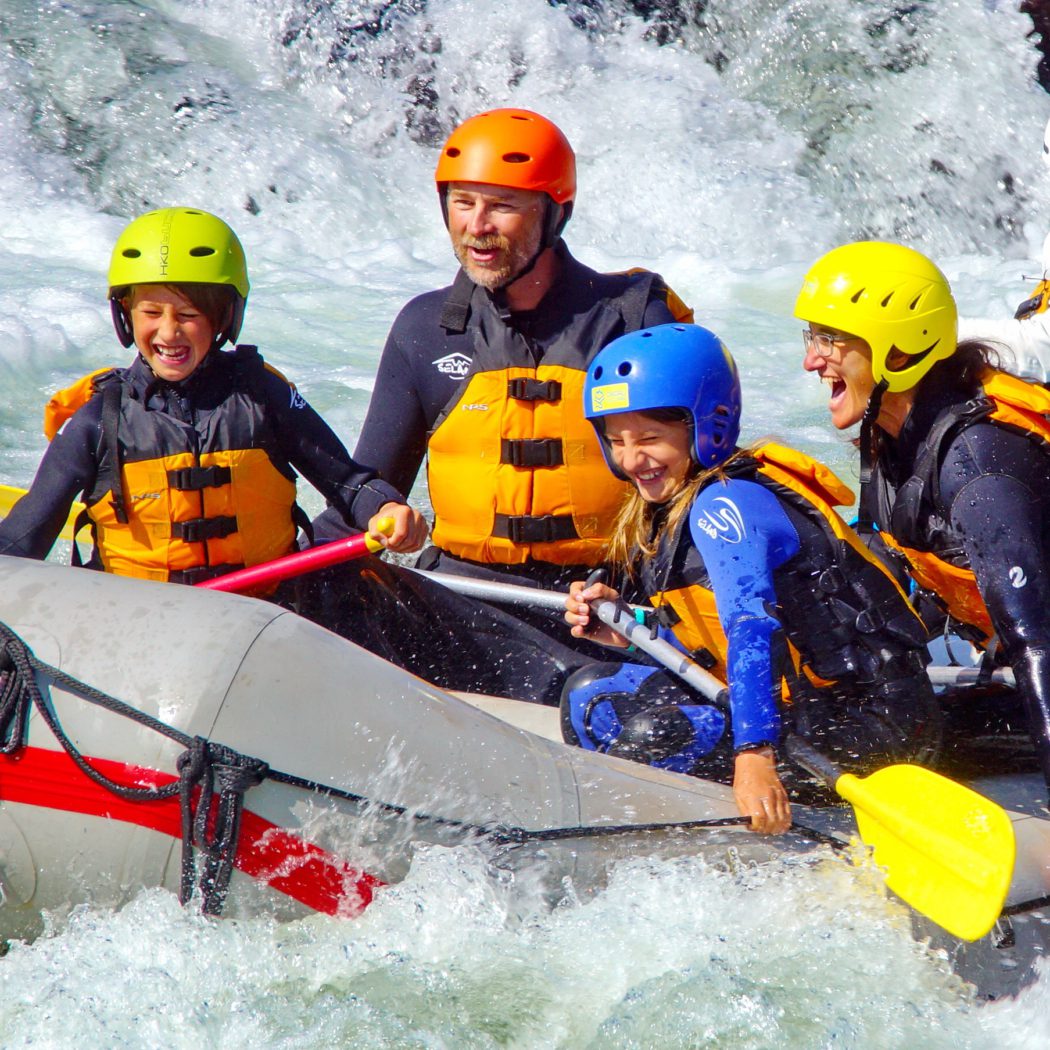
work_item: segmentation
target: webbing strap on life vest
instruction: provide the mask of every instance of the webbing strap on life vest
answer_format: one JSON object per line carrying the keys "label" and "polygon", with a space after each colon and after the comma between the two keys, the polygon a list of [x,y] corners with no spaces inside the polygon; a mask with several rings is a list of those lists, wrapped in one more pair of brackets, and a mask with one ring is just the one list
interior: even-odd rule
{"label": "webbing strap on life vest", "polygon": [[859,438],[860,456],[857,531],[862,534],[874,531],[874,513],[872,487],[872,481],[874,464],[873,428],[881,406],[882,397],[887,387],[887,382],[884,378],[873,389],[861,421]]}
{"label": "webbing strap on life vest", "polygon": [[888,525],[891,534],[900,542],[908,546],[916,546],[919,515],[923,499],[927,494],[935,507],[940,501],[940,463],[942,450],[949,435],[960,426],[989,415],[994,408],[987,398],[975,398],[944,412],[935,421],[924,441],[923,447],[915,462],[911,476],[901,485],[894,498],[892,511]]}
{"label": "webbing strap on life vest", "polygon": [[545,381],[526,377],[517,377],[507,380],[508,396],[514,400],[556,402],[561,400],[562,394],[562,383],[557,380],[549,380]]}
{"label": "webbing strap on life vest", "polygon": [[462,268],[457,273],[450,292],[443,305],[438,325],[450,333],[462,334],[466,329],[470,313],[470,305],[476,286]]}
{"label": "webbing strap on life vest", "polygon": [[220,516],[213,518],[199,518],[171,523],[171,535],[186,542],[202,542],[207,540],[223,538],[237,531],[237,520],[235,516]]}
{"label": "webbing strap on life vest", "polygon": [[521,467],[531,468],[560,466],[564,463],[563,444],[561,438],[537,439],[505,439],[501,440],[501,463]]}
{"label": "webbing strap on life vest", "polygon": [[230,466],[211,466],[207,467],[191,466],[167,471],[167,477],[170,488],[180,491],[195,491],[211,487],[220,487],[231,483],[232,473]]}
{"label": "webbing strap on life vest", "polygon": [[128,524],[127,507],[122,483],[120,448],[118,436],[123,383],[115,378],[104,386],[101,418],[103,439],[107,453],[106,462],[99,476],[101,492],[109,491],[112,495],[111,505],[117,520],[120,524]]}
{"label": "webbing strap on life vest", "polygon": [[578,534],[572,515],[516,516],[496,514],[493,523],[492,536],[509,540],[515,544],[538,543],[546,543],[578,538]]}
{"label": "webbing strap on life vest", "polygon": [[189,569],[170,571],[167,578],[169,582],[179,583],[192,586],[245,568],[244,563],[224,563],[226,564],[200,566]]}

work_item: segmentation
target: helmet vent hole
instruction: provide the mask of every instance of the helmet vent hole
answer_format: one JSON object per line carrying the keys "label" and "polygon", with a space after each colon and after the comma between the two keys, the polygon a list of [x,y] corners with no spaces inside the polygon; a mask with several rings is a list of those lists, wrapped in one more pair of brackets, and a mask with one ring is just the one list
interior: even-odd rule
{"label": "helmet vent hole", "polygon": [[851,302],[855,304],[858,303],[861,298],[866,290],[866,289],[862,287],[851,298]]}
{"label": "helmet vent hole", "polygon": [[632,370],[632,366],[630,362],[625,362],[620,363],[617,367],[617,374],[621,376],[626,376],[630,374]]}
{"label": "helmet vent hole", "polygon": [[881,305],[884,308],[888,307],[893,297],[894,292],[891,292],[882,300]]}
{"label": "helmet vent hole", "polygon": [[209,246],[199,246],[190,249],[189,254],[192,257],[207,257],[215,254],[215,249]]}
{"label": "helmet vent hole", "polygon": [[921,293],[910,303],[909,308],[910,310],[914,311],[918,306],[922,297]]}
{"label": "helmet vent hole", "polygon": [[459,157],[461,152],[459,148],[455,147],[451,147],[445,150],[445,155],[450,158],[455,158]]}
{"label": "helmet vent hole", "polygon": [[141,250],[134,248],[128,248],[123,250],[122,255],[124,258],[135,259],[141,257]]}
{"label": "helmet vent hole", "polygon": [[602,366],[598,366],[594,371],[593,378],[596,380],[600,380],[604,373],[604,369]]}
{"label": "helmet vent hole", "polygon": [[527,163],[532,159],[530,155],[519,152],[513,152],[509,153],[503,154],[502,159],[505,162],[511,164],[518,164]]}

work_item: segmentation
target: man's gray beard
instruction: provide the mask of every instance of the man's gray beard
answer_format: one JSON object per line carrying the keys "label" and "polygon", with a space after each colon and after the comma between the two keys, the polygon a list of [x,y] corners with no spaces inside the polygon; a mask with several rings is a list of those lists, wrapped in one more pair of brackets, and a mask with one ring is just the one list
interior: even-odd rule
{"label": "man's gray beard", "polygon": [[489,269],[476,267],[470,259],[467,245],[462,243],[454,244],[454,252],[464,271],[472,282],[491,292],[513,283],[526,269],[532,262],[539,251],[541,231],[538,227],[527,244],[511,251],[505,266],[495,271]]}

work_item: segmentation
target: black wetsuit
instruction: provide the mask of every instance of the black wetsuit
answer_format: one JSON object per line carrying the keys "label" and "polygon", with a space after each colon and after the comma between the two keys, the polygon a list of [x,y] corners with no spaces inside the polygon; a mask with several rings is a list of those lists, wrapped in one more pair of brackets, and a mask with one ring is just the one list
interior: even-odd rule
{"label": "black wetsuit", "polygon": [[[942,452],[937,487],[927,485],[916,522],[919,542],[897,535],[900,541],[972,571],[1001,646],[1002,660],[1013,667],[1043,771],[1050,785],[1050,451],[1037,440],[993,422],[974,422],[947,436]],[[926,438],[942,413],[973,395],[966,392],[943,391],[918,398],[897,439],[883,435],[873,483],[878,497],[873,504],[879,527],[894,533],[891,523],[894,494],[914,472]]]}
{"label": "black wetsuit", "polygon": [[[261,378],[261,392],[265,399],[275,445],[272,458],[297,470],[326,497],[334,512],[351,528],[362,529],[386,502],[405,502],[401,493],[372,470],[356,462],[326,423],[281,376],[265,370]],[[0,553],[43,559],[47,556],[65,523],[71,505],[82,493],[92,493],[104,451],[102,444],[102,396],[95,396],[74,414],[46,450],[28,494],[19,501],[0,525]],[[232,395],[234,380],[234,354],[217,351],[209,353],[197,370],[185,382],[171,383],[158,379],[140,356],[122,374],[131,396],[145,403],[152,410],[196,426],[198,412],[213,411]]]}

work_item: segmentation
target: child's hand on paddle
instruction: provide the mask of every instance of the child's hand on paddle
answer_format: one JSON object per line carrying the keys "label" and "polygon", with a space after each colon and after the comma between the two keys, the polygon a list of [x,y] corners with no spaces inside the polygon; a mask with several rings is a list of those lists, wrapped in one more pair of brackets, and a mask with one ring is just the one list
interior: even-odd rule
{"label": "child's hand on paddle", "polygon": [[588,603],[619,599],[619,592],[603,583],[593,583],[589,584],[585,581],[573,581],[566,599],[564,619],[570,626],[572,636],[579,638],[586,637],[590,640],[612,647],[626,648],[630,645],[621,635],[600,621]]}
{"label": "child's hand on paddle", "polygon": [[[426,540],[429,530],[426,519],[415,509],[403,503],[387,502],[368,522],[368,533],[379,541],[389,550],[399,553],[409,553],[419,550]],[[380,530],[381,519],[392,519],[393,527],[386,532]]]}

